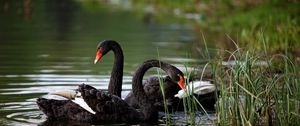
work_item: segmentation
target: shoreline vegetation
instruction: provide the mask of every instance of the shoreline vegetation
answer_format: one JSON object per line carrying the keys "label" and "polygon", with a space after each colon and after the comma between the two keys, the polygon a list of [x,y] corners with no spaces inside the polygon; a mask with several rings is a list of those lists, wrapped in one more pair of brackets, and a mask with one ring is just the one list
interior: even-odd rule
{"label": "shoreline vegetation", "polygon": [[[209,77],[216,85],[220,93],[219,99],[216,106],[216,112],[217,120],[214,122],[220,125],[300,125],[300,81],[299,77],[300,56],[300,28],[299,24],[300,20],[299,15],[300,10],[298,1],[268,0],[262,0],[252,1],[248,0],[242,1],[233,0],[219,1],[207,1],[193,0],[191,1],[156,1],[148,2],[134,1],[133,3],[137,10],[144,9],[145,13],[144,18],[147,22],[155,21],[164,22],[163,16],[171,16],[170,21],[177,17],[176,21],[183,22],[189,19],[196,23],[197,29],[200,37],[197,40],[204,43],[205,48],[197,52],[207,54],[205,58],[210,59],[201,73],[196,73],[198,78]],[[217,37],[209,41],[216,41],[224,47],[218,51],[216,56],[211,57],[207,45],[203,31],[209,31],[205,34],[216,33]],[[193,107],[197,102],[190,98],[186,100],[187,104],[185,113],[190,117],[187,123],[196,125],[198,122],[192,116],[196,116],[195,111],[202,109]],[[169,119],[167,124],[173,123]]]}
{"label": "shoreline vegetation", "polygon": [[[145,2],[137,1],[133,1],[133,6],[138,10],[144,10],[144,14],[143,18],[149,22],[154,21],[163,23],[167,20],[180,23],[182,22],[189,21],[193,22],[193,26],[197,35],[195,35],[196,40],[203,43],[201,34],[205,33],[208,38],[214,38],[208,41],[223,45],[219,47],[225,47],[224,50],[229,50],[234,51],[235,49],[230,47],[234,46],[228,36],[237,43],[242,48],[246,47],[250,49],[256,49],[259,51],[264,51],[265,47],[267,47],[267,51],[274,54],[279,54],[277,53],[285,54],[286,52],[293,56],[300,57],[300,35],[299,37],[300,29],[300,16],[298,15],[300,11],[299,6],[300,2],[292,0],[287,1],[281,0],[257,0],[253,1],[249,0],[242,1],[236,0],[230,0],[220,1],[214,0],[210,1],[204,0],[198,0],[184,1],[177,0],[173,1],[149,1]],[[212,37],[208,34],[212,34],[216,37]],[[165,16],[171,17],[166,20]],[[230,45],[224,46],[224,43]],[[265,41],[263,43],[257,41]]]}
{"label": "shoreline vegetation", "polygon": [[286,55],[257,55],[254,50],[252,51],[247,51],[237,50],[231,54],[234,64],[225,66],[219,63],[223,61],[217,60],[212,62],[213,79],[220,90],[220,98],[217,107],[218,124],[223,125],[299,125],[300,114],[299,116],[300,107],[299,96],[300,96],[299,89],[300,80],[299,79],[299,63],[295,62]]}
{"label": "shoreline vegetation", "polygon": [[[287,56],[282,54],[268,55],[270,54],[256,54],[256,50],[247,50],[239,49],[231,53],[230,60],[225,61],[221,58],[212,58],[202,69],[204,70],[199,73],[186,73],[187,79],[192,78],[196,78],[202,80],[211,80],[217,88],[216,95],[219,94],[215,107],[216,109],[215,114],[210,115],[201,107],[202,105],[191,95],[184,99],[185,105],[185,123],[192,125],[203,124],[234,125],[300,125],[300,78],[300,64]],[[170,115],[175,114],[169,111],[166,111],[166,124],[176,124],[179,122],[173,122]],[[200,116],[207,116],[209,120],[203,120],[195,119],[199,116],[198,111],[202,113]]]}

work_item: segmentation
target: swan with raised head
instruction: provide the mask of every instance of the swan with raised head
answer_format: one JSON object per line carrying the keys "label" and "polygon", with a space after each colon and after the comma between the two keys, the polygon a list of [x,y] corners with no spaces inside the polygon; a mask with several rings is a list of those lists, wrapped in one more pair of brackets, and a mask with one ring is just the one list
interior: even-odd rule
{"label": "swan with raised head", "polygon": [[[70,100],[59,100],[42,98],[38,98],[37,100],[37,104],[39,107],[48,118],[52,118],[61,119],[67,118],[73,120],[77,120],[84,121],[88,120],[93,116],[89,114],[95,114],[95,112],[88,106],[87,105],[81,97],[81,93],[77,91],[69,91],[65,92],[59,91],[61,92],[56,92],[51,94],[60,94],[60,95],[68,98]],[[120,46],[116,41],[112,40],[106,40],[102,42],[101,42],[97,45],[97,49],[96,56],[94,63],[96,64],[101,58],[103,56],[112,50],[113,51],[115,55],[115,59],[114,64],[112,70],[111,77],[108,88],[108,93],[121,97],[123,69],[124,59],[123,52]],[[86,118],[80,118],[82,117],[88,117]]]}

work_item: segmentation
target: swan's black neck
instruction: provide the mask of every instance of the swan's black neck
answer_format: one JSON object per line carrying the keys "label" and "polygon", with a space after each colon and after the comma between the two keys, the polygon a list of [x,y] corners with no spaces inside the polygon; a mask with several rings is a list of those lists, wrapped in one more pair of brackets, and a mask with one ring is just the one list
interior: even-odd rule
{"label": "swan's black neck", "polygon": [[109,92],[120,97],[121,97],[122,85],[123,74],[124,58],[123,52],[120,46],[117,42],[111,42],[110,45],[111,50],[114,52],[115,60],[114,59],[114,64],[112,70],[111,76],[109,84],[108,89]]}
{"label": "swan's black neck", "polygon": [[157,60],[147,60],[149,61],[145,61],[137,70],[133,77],[133,82],[132,89],[135,97],[136,97],[139,104],[140,105],[145,117],[144,116],[145,121],[156,120],[157,120],[158,113],[156,109],[153,104],[154,104],[154,101],[149,101],[151,100],[147,97],[145,92],[144,91],[142,82],[143,78],[144,75],[146,71],[153,67],[157,67],[163,69],[169,76],[170,74],[170,70],[169,70],[171,65],[167,64],[164,63]]}

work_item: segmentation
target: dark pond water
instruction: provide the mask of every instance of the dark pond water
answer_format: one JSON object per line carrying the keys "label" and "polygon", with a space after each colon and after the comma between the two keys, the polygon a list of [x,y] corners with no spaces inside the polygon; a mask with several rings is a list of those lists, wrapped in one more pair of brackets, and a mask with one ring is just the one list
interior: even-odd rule
{"label": "dark pond water", "polygon": [[0,125],[36,125],[45,122],[46,118],[38,108],[35,102],[37,97],[45,96],[47,93],[64,89],[75,89],[78,84],[85,83],[100,89],[107,89],[108,84],[113,61],[113,53],[108,53],[98,65],[93,64],[97,43],[105,39],[113,39],[119,41],[125,54],[125,62],[122,97],[126,96],[131,89],[131,82],[132,74],[140,63],[147,59],[159,58],[180,68],[185,69],[183,64],[189,64],[189,66],[198,66],[206,62],[198,57],[198,53],[195,53],[197,43],[192,24],[186,23],[174,23],[170,22],[161,24],[154,22],[144,22],[142,14],[127,10],[113,9],[103,3],[96,6],[87,5],[83,2],[67,0],[65,1],[56,0],[36,1],[27,2],[26,1],[1,1],[0,5],[0,60],[0,121]]}

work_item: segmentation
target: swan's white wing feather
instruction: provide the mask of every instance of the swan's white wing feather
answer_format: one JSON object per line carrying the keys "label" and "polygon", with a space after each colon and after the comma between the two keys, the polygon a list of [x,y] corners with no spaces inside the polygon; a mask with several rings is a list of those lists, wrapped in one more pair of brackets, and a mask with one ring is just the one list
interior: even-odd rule
{"label": "swan's white wing feather", "polygon": [[89,112],[93,114],[97,113],[91,109],[84,100],[85,99],[80,98],[76,98],[73,100],[72,101],[80,106]]}
{"label": "swan's white wing feather", "polygon": [[51,93],[50,94],[54,95],[61,96],[68,99],[73,101],[73,102],[77,104],[89,112],[93,114],[97,113],[91,109],[84,100],[81,96],[81,93],[73,90],[62,90],[64,91],[60,91]]}
{"label": "swan's white wing feather", "polygon": [[189,91],[191,95],[192,93],[195,94],[200,95],[212,92],[216,90],[216,88],[214,84],[212,84],[208,81],[196,81],[191,83],[188,85],[188,89],[187,91],[181,90],[177,92],[179,93],[175,95],[175,97],[182,98],[187,97],[188,93],[186,92]]}
{"label": "swan's white wing feather", "polygon": [[206,86],[196,87],[194,88],[193,93],[199,95],[207,94],[208,93],[212,92],[216,90],[216,87],[213,85],[204,85]]}

